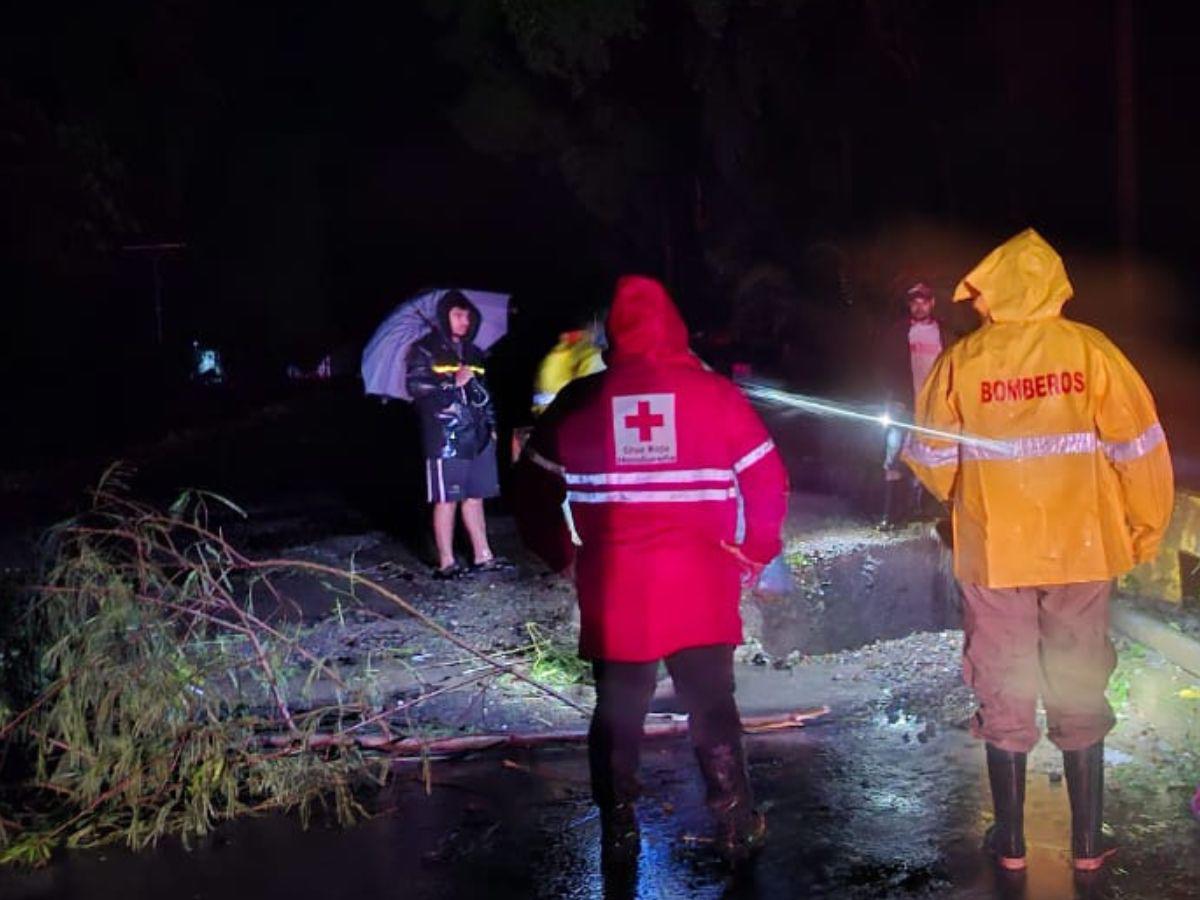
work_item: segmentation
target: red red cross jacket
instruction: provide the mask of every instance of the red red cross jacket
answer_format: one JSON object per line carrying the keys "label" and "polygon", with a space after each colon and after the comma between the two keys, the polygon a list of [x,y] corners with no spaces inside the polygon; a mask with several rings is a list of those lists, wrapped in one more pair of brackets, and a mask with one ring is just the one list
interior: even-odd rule
{"label": "red red cross jacket", "polygon": [[[788,490],[785,469],[763,424],[739,390],[728,379],[706,370],[688,348],[686,326],[662,286],[649,278],[632,276],[620,280],[608,322],[607,371],[570,383],[544,414],[518,466],[518,520],[525,542],[557,571],[574,562],[581,617],[580,653],[584,658],[620,661],[653,661],[687,647],[741,643],[740,568],[734,556],[721,543],[736,543],[740,504],[744,523],[741,551],[755,562],[766,563],[778,553]],[[565,512],[573,522],[578,542],[575,546]]]}

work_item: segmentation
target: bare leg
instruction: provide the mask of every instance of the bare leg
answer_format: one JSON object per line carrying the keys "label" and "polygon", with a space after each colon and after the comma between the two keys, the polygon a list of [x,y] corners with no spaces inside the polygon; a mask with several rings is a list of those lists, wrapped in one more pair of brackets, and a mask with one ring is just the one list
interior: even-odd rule
{"label": "bare leg", "polygon": [[462,501],[462,517],[473,547],[475,564],[485,563],[493,558],[493,554],[488,542],[483,504],[482,499],[475,498]]}
{"label": "bare leg", "polygon": [[[439,562],[439,568],[444,569],[454,564],[453,543],[456,502],[438,502],[433,505],[433,527]],[[466,504],[464,502],[464,514]]]}

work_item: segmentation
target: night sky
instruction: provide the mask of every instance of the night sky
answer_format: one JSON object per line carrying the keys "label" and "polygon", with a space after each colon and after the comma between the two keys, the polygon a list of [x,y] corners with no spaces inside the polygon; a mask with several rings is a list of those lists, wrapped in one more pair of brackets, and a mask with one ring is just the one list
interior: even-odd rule
{"label": "night sky", "polygon": [[[5,373],[24,421],[170,375],[193,336],[219,342],[247,383],[340,347],[353,356],[381,314],[423,284],[444,283],[515,291],[525,331],[545,336],[604,304],[616,275],[634,269],[664,278],[697,330],[734,329],[758,284],[785,298],[787,328],[803,333],[832,318],[856,328],[890,310],[889,286],[906,272],[928,271],[944,289],[984,250],[1032,224],[1082,268],[1080,288],[1112,281],[1118,260],[1133,258],[1171,288],[1161,297],[1143,282],[1105,299],[1099,324],[1121,328],[1151,317],[1185,357],[1194,347],[1195,237],[1199,230],[1196,28],[1165,5],[1110,2],[868,2],[864,0],[460,0],[417,0],[374,6],[172,0],[163,3],[23,4],[9,12],[0,43],[0,181],[6,201],[0,232],[8,309]],[[164,342],[156,344],[150,257],[123,247],[163,241],[188,244],[161,260]],[[830,362],[796,336],[813,378],[827,374]],[[1132,82],[1118,78],[1124,32]],[[1121,29],[1121,8],[1133,10],[1131,31]],[[895,247],[896,233],[928,235]],[[911,248],[934,245],[927,260]]]}

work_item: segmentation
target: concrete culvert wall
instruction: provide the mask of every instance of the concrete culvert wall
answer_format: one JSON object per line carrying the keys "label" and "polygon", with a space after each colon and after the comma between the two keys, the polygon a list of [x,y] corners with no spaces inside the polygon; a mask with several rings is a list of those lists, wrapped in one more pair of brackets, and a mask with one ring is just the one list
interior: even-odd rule
{"label": "concrete culvert wall", "polygon": [[961,626],[959,593],[952,574],[950,553],[932,532],[932,525],[923,523],[892,534],[881,534],[860,525],[790,538],[785,553],[796,582],[788,596],[771,602],[750,602],[745,609],[747,637],[757,639],[767,654],[778,660],[793,654],[813,655],[855,648],[875,641],[902,637],[920,631],[938,631]]}

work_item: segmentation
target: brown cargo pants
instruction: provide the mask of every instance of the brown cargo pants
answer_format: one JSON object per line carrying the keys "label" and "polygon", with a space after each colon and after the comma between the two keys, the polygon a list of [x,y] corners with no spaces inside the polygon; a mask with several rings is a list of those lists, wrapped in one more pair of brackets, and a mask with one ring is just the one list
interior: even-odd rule
{"label": "brown cargo pants", "polygon": [[1039,692],[1045,706],[1049,739],[1062,750],[1080,750],[1102,739],[1116,722],[1104,692],[1117,659],[1108,634],[1111,581],[1012,588],[989,588],[963,583],[965,640],[963,655],[964,679],[975,692],[980,706],[972,722],[972,734],[1009,752],[1029,752],[1040,737],[1036,716]]}

